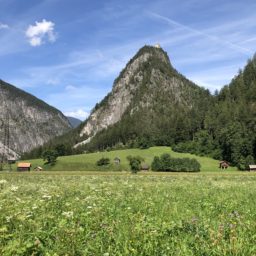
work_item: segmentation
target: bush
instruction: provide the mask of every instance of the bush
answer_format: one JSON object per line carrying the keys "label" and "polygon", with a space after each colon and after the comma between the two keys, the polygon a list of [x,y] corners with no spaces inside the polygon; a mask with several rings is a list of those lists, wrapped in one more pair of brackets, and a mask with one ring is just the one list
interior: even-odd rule
{"label": "bush", "polygon": [[160,158],[156,156],[153,161],[151,165],[152,170],[155,171],[175,171],[179,172],[183,171],[184,172],[193,172],[200,171],[200,164],[196,159],[184,158],[173,158],[168,154],[164,154],[160,156]]}
{"label": "bush", "polygon": [[137,173],[141,168],[141,163],[145,160],[142,157],[138,156],[128,156],[127,158],[129,162],[129,163],[132,173]]}
{"label": "bush", "polygon": [[159,157],[157,156],[155,156],[151,165],[151,169],[154,171],[157,171],[162,170],[162,163]]}
{"label": "bush", "polygon": [[44,164],[49,164],[54,165],[57,159],[58,155],[57,151],[55,150],[47,150],[43,152],[42,157],[45,162],[46,160],[46,163]]}
{"label": "bush", "polygon": [[110,163],[110,159],[109,158],[105,158],[103,157],[97,161],[96,164],[98,166],[103,166],[111,164]]}

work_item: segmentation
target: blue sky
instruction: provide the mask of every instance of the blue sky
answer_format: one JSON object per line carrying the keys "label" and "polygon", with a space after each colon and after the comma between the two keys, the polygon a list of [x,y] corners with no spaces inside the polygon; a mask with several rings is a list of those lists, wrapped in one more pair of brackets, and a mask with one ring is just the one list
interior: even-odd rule
{"label": "blue sky", "polygon": [[256,0],[250,0],[174,0],[132,0],[128,1],[106,0],[89,1],[85,0],[0,0],[0,78],[39,97],[67,114],[84,119],[94,105],[98,102],[111,90],[113,82],[127,62],[145,44],[153,45],[159,43],[168,54],[173,66],[180,72],[199,85],[208,88],[212,91],[219,89],[230,81],[238,71],[256,51]]}

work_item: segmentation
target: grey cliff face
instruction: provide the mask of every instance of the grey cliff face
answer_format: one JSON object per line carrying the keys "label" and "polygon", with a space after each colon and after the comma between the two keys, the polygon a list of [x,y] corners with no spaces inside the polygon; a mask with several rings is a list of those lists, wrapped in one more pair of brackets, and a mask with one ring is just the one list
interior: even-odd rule
{"label": "grey cliff face", "polygon": [[[69,122],[65,116],[59,111],[36,98],[0,80],[0,118],[2,126],[0,132],[0,143],[3,143],[4,133],[4,128],[3,124],[6,123],[6,117],[8,112],[10,140],[10,149],[19,154],[29,151],[34,148],[43,144],[52,138],[68,131],[71,127]],[[3,147],[0,147],[0,151],[3,150]]]}
{"label": "grey cliff face", "polygon": [[[88,143],[93,136],[98,132],[118,122],[121,118],[124,113],[130,105],[136,91],[140,87],[143,82],[144,76],[143,72],[141,70],[141,66],[146,64],[152,56],[161,60],[164,64],[171,65],[168,58],[161,49],[153,48],[152,46],[153,51],[146,51],[128,63],[126,67],[120,75],[114,84],[112,91],[107,98],[105,104],[94,110],[86,121],[84,126],[80,133],[81,137],[85,135],[88,136],[88,139],[78,143],[75,147]],[[154,77],[158,71],[154,71],[151,76],[154,81]]]}

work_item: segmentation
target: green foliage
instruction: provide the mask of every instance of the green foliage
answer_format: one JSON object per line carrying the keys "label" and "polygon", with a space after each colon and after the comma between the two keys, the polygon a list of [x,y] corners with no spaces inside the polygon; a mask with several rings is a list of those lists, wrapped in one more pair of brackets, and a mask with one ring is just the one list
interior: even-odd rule
{"label": "green foliage", "polygon": [[43,152],[42,155],[43,160],[46,161],[45,165],[46,164],[54,165],[56,162],[58,155],[57,151],[55,150],[47,150]]}
{"label": "green foliage", "polygon": [[[141,64],[140,68],[141,80],[134,74],[126,86],[133,96],[129,106],[123,115],[120,121],[101,131],[87,144],[74,149],[73,145],[87,137],[80,138],[79,134],[85,122],[81,126],[65,135],[54,140],[26,155],[26,158],[36,158],[45,150],[62,143],[69,146],[69,154],[117,149],[137,148],[146,149],[152,146],[171,146],[176,152],[186,152],[198,155],[211,157],[215,159],[227,161],[243,170],[247,168],[248,162],[246,158],[250,156],[250,162],[255,162],[256,156],[256,59],[249,60],[245,68],[239,72],[229,85],[224,86],[220,91],[212,95],[206,90],[197,86],[183,76],[172,67],[166,53],[162,49],[146,46],[141,49],[127,65],[146,52],[150,54],[148,61]],[[109,93],[95,108],[103,107],[107,105],[112,93]],[[114,85],[124,77],[125,68],[114,83]],[[176,83],[177,90],[168,86],[171,81]],[[154,69],[154,77],[151,73]]]}
{"label": "green foliage", "polygon": [[71,172],[60,173],[56,172],[33,172],[28,174],[12,173],[0,173],[1,184],[0,191],[1,212],[0,217],[0,255],[6,256],[49,255],[102,255],[142,256],[151,255],[196,255],[200,256],[235,255],[256,255],[255,241],[256,211],[255,199],[256,195],[256,176],[245,173],[194,173],[193,175],[181,174],[155,173],[143,175],[115,174],[102,175],[97,173]]}
{"label": "green foliage", "polygon": [[140,169],[141,171],[141,163],[145,160],[142,157],[138,156],[127,156],[127,161],[128,159],[129,163],[132,173],[137,173]]}
{"label": "green foliage", "polygon": [[97,161],[96,164],[98,166],[103,166],[111,164],[110,163],[110,159],[108,158],[103,157]]}
{"label": "green foliage", "polygon": [[159,157],[154,157],[151,167],[153,171],[167,171],[165,172],[172,171],[176,171],[181,172],[179,171],[188,172],[195,172],[200,171],[201,166],[199,162],[195,159],[185,158],[172,158],[169,154],[165,153],[167,154],[163,154]]}
{"label": "green foliage", "polygon": [[162,165],[162,161],[161,161],[159,156],[155,156],[151,165],[151,169],[154,171],[158,171],[163,169]]}

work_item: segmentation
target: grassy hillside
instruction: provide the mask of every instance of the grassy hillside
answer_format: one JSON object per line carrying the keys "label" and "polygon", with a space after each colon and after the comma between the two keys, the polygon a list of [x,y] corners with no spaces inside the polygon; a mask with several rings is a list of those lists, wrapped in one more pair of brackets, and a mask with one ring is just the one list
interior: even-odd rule
{"label": "grassy hillside", "polygon": [[[169,153],[172,157],[179,158],[185,158],[183,157],[193,158],[197,159],[201,165],[201,171],[206,172],[216,172],[221,170],[218,167],[218,161],[207,157],[202,157],[193,155],[186,153],[178,153],[173,151],[168,147],[153,147],[148,149],[134,149],[120,150],[107,152],[103,152],[87,154],[76,155],[63,157],[59,157],[55,166],[43,166],[43,163],[42,159],[36,159],[30,161],[34,167],[38,165],[42,166],[47,170],[58,171],[103,171],[101,170],[116,171],[129,170],[128,162],[126,158],[130,155],[135,156],[139,155],[145,159],[145,163],[150,165],[152,161],[154,156],[159,156],[164,153]],[[108,167],[96,167],[96,161],[102,157],[108,157],[111,161],[111,165]],[[115,165],[113,161],[115,157],[121,158],[121,163],[119,166]],[[227,170],[232,171],[236,170],[236,168],[230,168]]]}

